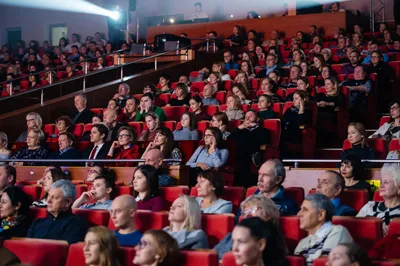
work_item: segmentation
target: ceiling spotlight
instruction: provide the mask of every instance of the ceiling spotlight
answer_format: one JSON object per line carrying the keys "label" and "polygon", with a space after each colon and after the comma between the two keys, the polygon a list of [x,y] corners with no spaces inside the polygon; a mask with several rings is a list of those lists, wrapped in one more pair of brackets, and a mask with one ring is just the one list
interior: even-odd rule
{"label": "ceiling spotlight", "polygon": [[232,14],[229,16],[232,18],[235,16]]}
{"label": "ceiling spotlight", "polygon": [[169,21],[170,23],[174,23],[175,21],[172,17]]}
{"label": "ceiling spotlight", "polygon": [[115,20],[119,20],[120,16],[120,12],[116,10],[117,11],[113,11],[110,15],[111,18]]}

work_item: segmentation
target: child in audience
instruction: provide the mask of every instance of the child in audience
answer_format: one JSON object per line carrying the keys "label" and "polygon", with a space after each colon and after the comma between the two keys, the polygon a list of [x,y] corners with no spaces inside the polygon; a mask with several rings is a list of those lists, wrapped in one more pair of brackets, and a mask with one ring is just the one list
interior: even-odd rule
{"label": "child in audience", "polygon": [[141,136],[137,139],[140,141],[153,141],[155,137],[156,133],[156,130],[159,126],[159,120],[158,115],[152,112],[148,112],[145,116],[145,122],[147,126],[148,129],[142,132]]}

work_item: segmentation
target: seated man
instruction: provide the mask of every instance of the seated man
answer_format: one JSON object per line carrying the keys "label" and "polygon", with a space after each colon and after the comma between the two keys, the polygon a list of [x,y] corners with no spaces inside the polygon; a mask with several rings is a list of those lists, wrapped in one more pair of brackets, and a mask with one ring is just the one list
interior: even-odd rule
{"label": "seated man", "polygon": [[[362,62],[363,66],[365,64],[371,64],[371,56],[372,52],[377,51],[379,51],[379,44],[377,42],[373,41],[368,44],[368,54],[364,59]],[[382,53],[384,63],[389,61],[389,56],[386,54]]]}
{"label": "seated man", "polygon": [[302,71],[301,67],[296,65],[294,65],[290,67],[290,71],[288,83],[284,84],[282,84],[282,87],[287,88],[297,88],[297,82],[300,77],[301,77]]}
{"label": "seated man", "polygon": [[209,105],[219,105],[219,102],[214,98],[213,93],[214,88],[213,87],[211,84],[206,84],[203,90],[203,99],[202,101],[204,106]]}
{"label": "seated man", "polygon": [[[95,178],[93,182],[93,185],[90,190],[91,191],[83,192],[81,196],[73,203],[72,208],[89,209],[94,209],[109,210],[111,207],[113,195],[115,195],[116,191],[115,183],[115,179],[110,176],[104,176],[99,176]],[[84,204],[92,200],[96,201],[93,203]]]}
{"label": "seated man", "polygon": [[105,143],[105,139],[109,131],[108,129],[105,125],[101,124],[96,124],[92,126],[92,127],[90,135],[90,141],[93,145],[87,148],[82,151],[82,159],[105,159],[107,155],[110,148],[110,144],[109,143]]}
{"label": "seated man", "polygon": [[120,246],[130,246],[134,247],[138,244],[142,236],[142,234],[136,227],[135,217],[137,209],[137,204],[135,198],[131,195],[122,195],[114,199],[111,206],[110,213],[110,217],[116,229],[114,232],[118,240]]}
{"label": "seated man", "polygon": [[277,55],[270,53],[266,56],[266,58],[265,62],[266,62],[265,68],[256,75],[256,78],[261,78],[268,77],[269,73],[278,68],[277,63],[278,63],[278,59]]}
{"label": "seated man", "polygon": [[108,128],[108,133],[105,139],[107,141],[116,141],[118,138],[118,131],[121,127],[129,125],[124,122],[118,122],[117,117],[118,119],[118,113],[116,110],[110,109],[106,109],[103,114],[103,121],[104,125]]}
{"label": "seated man", "polygon": [[155,97],[152,93],[144,93],[140,101],[140,104],[139,109],[136,115],[135,121],[144,121],[145,119],[145,115],[149,112],[153,112],[158,115],[159,119],[159,121],[165,121],[166,119],[166,115],[163,109],[160,107],[154,105]]}
{"label": "seated man", "polygon": [[355,69],[360,63],[361,58],[360,53],[358,50],[352,50],[350,53],[349,59],[350,63],[343,65],[342,71],[341,74],[345,74],[347,78],[350,74],[354,74],[354,71]]}
{"label": "seated man", "polygon": [[[58,139],[59,150],[51,154],[50,153],[49,159],[80,159],[81,155],[80,151],[73,147],[74,142],[75,138],[74,135],[68,132],[63,132],[59,134]],[[59,163],[55,163],[55,165],[66,166],[76,165],[78,163],[61,162]]]}
{"label": "seated man", "polygon": [[[183,75],[181,76],[180,77],[178,81],[178,83],[182,83],[185,84],[186,88],[187,88],[187,92],[190,93],[190,84],[191,84],[190,80],[188,76]],[[174,92],[172,93],[175,93],[175,89]]]}
{"label": "seated man", "polygon": [[76,110],[77,111],[75,111],[69,115],[72,121],[72,124],[85,123],[83,124],[91,123],[92,121],[93,113],[88,109],[87,108],[87,96],[84,94],[80,94],[76,96],[75,95],[74,102]]}
{"label": "seated man", "polygon": [[125,83],[121,83],[118,88],[118,93],[115,94],[113,98],[114,99],[116,100],[121,109],[125,107],[127,99],[131,98],[130,97],[130,87],[129,85]]}
{"label": "seated man", "polygon": [[162,167],[163,163],[163,154],[161,150],[157,149],[151,149],[146,152],[142,158],[143,159],[145,160],[145,164],[151,165],[155,167],[158,171],[158,176],[159,186],[170,186],[175,185],[175,179],[168,175],[167,173],[167,169],[163,169]]}
{"label": "seated man", "polygon": [[48,193],[47,204],[47,208],[48,214],[46,218],[41,218],[34,221],[28,231],[27,238],[35,238],[59,240],[64,240],[71,244],[81,241],[83,241],[88,228],[86,223],[78,216],[72,214],[71,208],[72,204],[76,197],[76,187],[68,180],[59,180],[52,184],[51,188]]}
{"label": "seated man", "polygon": [[339,196],[343,192],[345,185],[345,181],[342,175],[332,170],[329,170],[324,172],[321,176],[318,177],[317,182],[317,190],[316,188],[317,193],[322,194],[329,198],[332,202],[334,206],[334,216],[354,216],[357,214],[354,209],[346,205],[341,204]]}
{"label": "seated man", "polygon": [[353,241],[351,236],[346,228],[340,225],[332,225],[332,219],[334,212],[334,207],[329,198],[321,194],[311,194],[306,197],[301,206],[300,210],[297,215],[299,217],[300,229],[307,231],[309,235],[300,241],[294,252],[295,255],[299,255],[304,257],[308,266],[311,266],[314,260],[324,255],[328,255],[331,249],[342,243],[352,243]]}
{"label": "seated man", "polygon": [[226,50],[223,55],[224,57],[224,68],[226,71],[234,69],[239,69],[239,65],[234,60],[234,56],[232,52],[228,50]]}
{"label": "seated man", "polygon": [[[253,195],[262,195],[273,200],[277,207],[279,211],[281,216],[287,216],[294,215],[298,212],[298,207],[295,201],[291,198],[286,195],[284,187],[282,185],[285,180],[286,175],[286,171],[281,161],[277,159],[271,159],[262,164],[259,170],[257,186],[258,186],[258,190]],[[239,209],[238,218],[242,211]]]}
{"label": "seated man", "polygon": [[0,198],[3,193],[3,191],[7,188],[15,185],[16,181],[16,170],[13,166],[7,165],[0,165]]}

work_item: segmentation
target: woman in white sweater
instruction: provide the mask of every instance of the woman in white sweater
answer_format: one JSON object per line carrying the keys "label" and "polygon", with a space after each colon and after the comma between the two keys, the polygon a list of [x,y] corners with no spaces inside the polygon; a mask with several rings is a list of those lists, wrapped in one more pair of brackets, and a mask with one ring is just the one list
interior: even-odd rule
{"label": "woman in white sweater", "polygon": [[390,114],[391,118],[389,122],[385,123],[372,135],[368,138],[383,138],[387,141],[389,142],[392,138],[400,138],[400,106],[399,101],[395,101],[389,104],[390,108],[389,106]]}

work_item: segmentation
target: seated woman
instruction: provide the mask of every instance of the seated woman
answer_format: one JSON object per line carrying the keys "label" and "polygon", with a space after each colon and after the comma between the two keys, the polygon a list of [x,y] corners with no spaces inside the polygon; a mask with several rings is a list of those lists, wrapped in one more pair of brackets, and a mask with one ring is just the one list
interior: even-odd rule
{"label": "seated woman", "polygon": [[343,243],[338,245],[329,252],[328,259],[325,266],[334,266],[340,263],[340,265],[345,266],[357,265],[362,266],[371,266],[372,264],[370,260],[371,256],[364,251],[361,247],[356,244],[352,243]]}
{"label": "seated woman", "polygon": [[170,224],[169,226],[164,228],[163,230],[170,234],[178,243],[180,249],[193,249],[208,248],[208,240],[207,236],[203,230],[201,230],[201,210],[197,200],[187,195],[181,194],[180,197],[175,200],[171,206],[168,217]]}
{"label": "seated woman", "polygon": [[262,78],[260,84],[260,89],[264,95],[268,95],[271,99],[273,103],[280,102],[282,101],[282,98],[280,96],[276,95],[276,91],[278,88],[274,80],[273,80],[269,77],[264,77],[266,78]]}
{"label": "seated woman", "polygon": [[337,116],[336,112],[341,108],[345,108],[346,104],[346,100],[343,94],[341,93],[337,79],[334,77],[329,77],[325,79],[325,87],[326,93],[318,93],[315,98],[318,108],[318,118],[320,121],[326,119],[330,119],[328,120],[333,121],[336,123]]}
{"label": "seated woman", "polygon": [[241,56],[242,61],[249,61],[252,65],[253,66],[257,65],[256,64],[256,56],[255,51],[249,52],[251,51],[246,51],[239,55],[240,58]]}
{"label": "seated woman", "polygon": [[159,188],[158,177],[158,173],[156,168],[150,165],[141,165],[136,168],[134,174],[134,178],[132,182],[134,191],[135,191],[138,210],[163,211],[167,209],[166,201],[161,197]]}
{"label": "seated woman", "polygon": [[189,101],[190,99],[188,95],[187,86],[183,83],[178,83],[174,91],[176,96],[176,98],[171,98],[166,106],[189,106]]}
{"label": "seated woman", "polygon": [[301,61],[300,66],[302,71],[301,72],[301,77],[307,77],[308,75],[309,67],[309,63],[306,61]]}
{"label": "seated woman", "polygon": [[239,47],[244,45],[244,38],[241,33],[241,29],[239,25],[235,25],[233,28],[233,34],[228,37],[225,41],[223,41],[228,43],[230,47]]}
{"label": "seated woman", "polygon": [[111,109],[116,111],[118,115],[117,120],[119,122],[123,121],[125,118],[125,116],[122,111],[120,107],[120,105],[116,99],[112,99],[108,101],[107,109]]}
{"label": "seated woman", "polygon": [[326,65],[325,59],[324,59],[323,55],[319,54],[318,54],[314,56],[313,60],[314,64],[312,66],[310,70],[309,75],[320,76],[322,71],[322,67]]}
{"label": "seated woman", "polygon": [[[125,126],[121,126],[118,131],[118,140],[113,142],[111,146],[107,155],[107,159],[140,159],[140,150],[139,146],[135,144],[137,137],[136,132],[133,128]],[[136,165],[135,163],[129,162],[117,162],[112,164],[120,167],[125,166],[127,167]]]}
{"label": "seated woman", "polygon": [[202,110],[203,103],[201,97],[197,95],[193,96],[192,96],[189,101],[189,106],[191,110],[195,116],[195,120],[196,124],[200,121],[207,120],[207,121],[211,120],[211,116]]}
{"label": "seated woman", "polygon": [[229,120],[240,120],[244,118],[244,112],[242,111],[242,107],[240,99],[235,95],[231,95],[227,97],[227,102],[226,100],[227,105],[227,109],[224,111],[226,114]]}
{"label": "seated woman", "polygon": [[256,46],[255,40],[251,39],[249,41],[248,39],[247,46],[247,51],[249,52],[253,52],[254,54],[255,50],[255,46]]}
{"label": "seated woman", "polygon": [[151,93],[155,96],[159,94],[160,93],[159,88],[158,90],[154,84],[145,84],[143,88],[143,94],[150,93]]}
{"label": "seated woman", "polygon": [[[241,71],[239,71],[236,77],[234,82],[236,82],[233,84],[241,84],[245,89],[247,91],[249,87],[249,79],[246,73]],[[233,88],[233,87],[234,86],[230,87]]]}
{"label": "seated woman", "polygon": [[247,89],[243,84],[239,83],[234,83],[231,88],[233,94],[237,96],[240,100],[240,103],[243,104],[250,104],[251,102],[252,101],[248,99],[249,95],[249,93]]}
{"label": "seated woman", "polygon": [[160,89],[160,93],[164,94],[165,93],[171,93],[174,91],[170,88],[169,83],[170,85],[170,77],[166,74],[162,74],[159,78]]}
{"label": "seated woman", "polygon": [[207,214],[215,214],[232,213],[232,202],[225,200],[219,197],[223,194],[224,184],[222,175],[216,171],[206,170],[208,171],[202,171],[198,173],[196,186],[197,190],[197,194],[196,201],[200,204],[201,212]]}
{"label": "seated woman", "polygon": [[211,72],[207,80],[208,82],[208,84],[212,85],[213,89],[212,93],[214,94],[218,91],[223,90],[222,81],[222,77],[220,72]]}
{"label": "seated woman", "polygon": [[364,43],[363,36],[361,34],[357,33],[353,33],[352,36],[352,41],[351,45],[353,45],[353,46],[358,48],[363,49],[364,45]]}
{"label": "seated woman", "polygon": [[13,152],[9,149],[8,148],[8,137],[4,132],[0,131],[0,165],[6,164],[3,162],[1,162],[1,159],[7,159],[11,157],[12,153]]}
{"label": "seated woman", "polygon": [[277,87],[280,87],[281,83],[281,75],[279,71],[278,70],[275,70],[271,71],[268,75],[269,78],[273,80],[276,84]]}
{"label": "seated woman", "polygon": [[332,70],[331,66],[327,65],[326,65],[324,66],[323,66],[321,71],[321,75],[317,77],[316,83],[316,87],[323,87],[325,84],[325,80],[331,77],[335,77],[336,79],[336,73]]}
{"label": "seated woman", "polygon": [[104,60],[104,58],[102,57],[98,57],[96,62],[96,66],[92,69],[94,70],[98,70],[102,69],[106,66]]}
{"label": "seated woman", "polygon": [[145,116],[145,122],[147,126],[148,129],[142,132],[141,136],[137,139],[140,141],[153,141],[155,137],[156,133],[156,130],[159,126],[159,119],[158,115],[153,112],[148,112]]}
{"label": "seated woman", "polygon": [[67,77],[68,78],[75,76],[75,66],[73,65],[69,65],[65,67],[66,71]]}
{"label": "seated woman", "polygon": [[225,68],[225,66],[223,62],[220,61],[218,62],[213,63],[212,68],[212,72],[220,73],[221,75],[221,81],[230,80],[231,80],[231,78],[229,74],[227,74],[227,72]]}
{"label": "seated woman", "polygon": [[296,65],[300,66],[301,62],[305,59],[306,59],[306,57],[303,51],[299,49],[296,49],[292,51],[292,60],[289,61],[284,67],[290,68],[291,66]]}
{"label": "seated woman", "polygon": [[28,131],[31,129],[42,129],[42,119],[40,115],[38,113],[34,112],[29,112],[26,117],[27,131],[25,131],[17,138],[16,142],[26,142],[27,140]]}
{"label": "seated woman", "polygon": [[39,88],[37,87],[41,86],[40,76],[37,74],[30,73],[30,76],[28,77],[29,83],[28,87],[31,89],[35,88]]}
{"label": "seated woman", "polygon": [[[41,144],[44,140],[44,134],[42,130],[34,128],[29,130],[27,138],[27,146],[20,149],[14,153],[11,159],[45,159],[49,156],[49,151]],[[31,162],[15,162],[14,165],[19,166],[25,165],[33,166],[37,165],[41,165],[41,163]]]}
{"label": "seated woman", "polygon": [[[154,141],[149,143],[149,144],[146,149],[141,158],[144,159],[148,151],[154,149],[160,149],[163,154],[163,158],[166,159],[182,159],[182,154],[179,148],[175,147],[174,137],[173,134],[169,128],[165,127],[159,127],[156,131],[156,135]],[[170,162],[166,164],[169,165],[179,165],[179,163]]]}
{"label": "seated woman", "polygon": [[221,131],[217,128],[213,127],[209,127],[205,132],[204,139],[204,145],[199,146],[186,164],[192,168],[196,168],[198,167],[204,170],[208,170],[212,168],[216,168],[218,169],[225,165],[228,159],[229,153],[228,149],[221,149],[222,135]]}
{"label": "seated woman", "polygon": [[379,191],[379,196],[383,198],[383,201],[371,201],[366,204],[359,212],[356,217],[376,217],[382,220],[383,235],[387,235],[389,224],[393,218],[400,218],[400,166],[396,164],[391,164],[389,165],[385,165],[381,170],[381,181]]}
{"label": "seated woman", "polygon": [[135,120],[136,114],[140,103],[138,99],[136,98],[129,98],[126,100],[125,109],[125,117],[123,121],[128,122],[134,122]]}
{"label": "seated woman", "polygon": [[58,134],[54,134],[50,135],[50,138],[55,139],[57,139],[59,134],[64,132],[72,132],[72,129],[73,127],[71,119],[67,116],[62,116],[58,118],[57,119],[55,122],[58,133]]}
{"label": "seated woman", "polygon": [[[272,223],[268,221],[267,222],[257,217],[253,217],[243,220],[236,225],[232,233],[233,251],[236,265],[254,265],[277,266],[283,266],[288,264],[286,257],[287,253],[285,247],[285,241],[279,228]],[[248,252],[247,250],[252,250],[252,252]],[[239,247],[243,245],[243,249]]]}
{"label": "seated woman", "polygon": [[[241,71],[247,74],[248,79],[252,79],[255,78],[255,74],[253,66],[251,62],[246,60],[243,60],[240,65],[240,67]],[[236,80],[235,78],[235,82],[239,82]]]}
{"label": "seated woman", "polygon": [[290,108],[288,108],[281,118],[282,130],[282,138],[281,136],[282,143],[301,143],[302,139],[302,128],[306,125],[311,124],[312,120],[312,115],[310,110],[306,107],[307,99],[307,95],[304,91],[298,90],[293,94],[293,106]]}
{"label": "seated woman", "polygon": [[400,138],[400,101],[394,101],[389,104],[390,110],[390,121],[385,123],[372,135],[368,138],[384,138],[389,143],[391,139],[396,138]]}
{"label": "seated woman", "polygon": [[[353,148],[342,151],[340,158],[341,159],[345,158],[346,155],[352,154],[360,159],[376,159],[375,152],[372,148],[368,146],[367,133],[363,124],[358,122],[356,123],[350,123],[348,127],[348,140]],[[374,164],[368,163],[369,166],[372,166]]]}
{"label": "seated woman", "polygon": [[[268,221],[275,225],[279,229],[279,225],[280,213],[274,201],[269,198],[265,197],[261,195],[251,195],[243,201],[240,205],[242,211],[241,216],[244,219],[252,217],[257,217],[265,221]],[[228,252],[232,250],[233,245],[232,234],[230,231],[214,248],[217,251],[219,259],[222,259],[223,255]],[[283,248],[287,252],[286,246],[284,244]],[[281,232],[279,237],[284,237]]]}
{"label": "seated woman", "polygon": [[132,262],[136,265],[145,265],[164,266],[168,266],[172,265],[177,266],[183,266],[183,259],[179,249],[179,246],[177,242],[171,235],[166,232],[162,230],[147,230],[143,235],[141,239],[139,244],[135,248],[135,256]]}
{"label": "seated woman", "polygon": [[117,238],[113,231],[104,226],[96,226],[90,228],[86,234],[84,241],[83,251],[85,259],[85,265],[112,266],[117,266],[121,265],[120,259],[121,259],[119,246]]}
{"label": "seated woman", "polygon": [[178,129],[173,132],[174,138],[175,141],[190,140],[199,140],[201,136],[199,132],[196,128],[196,122],[194,114],[190,112],[186,112],[182,115],[181,120],[181,124],[182,128],[178,130]]}
{"label": "seated woman", "polygon": [[260,95],[258,100],[259,116],[261,120],[278,118],[275,112],[272,109],[273,100],[271,96],[269,95],[264,94]]}
{"label": "seated woman", "polygon": [[351,155],[349,155],[342,159],[341,164],[339,168],[339,170],[345,181],[345,189],[362,190],[367,190],[370,194],[371,192],[371,188],[370,184],[369,184],[363,180],[363,171],[364,169],[360,159],[355,156],[350,154]]}
{"label": "seated woman", "polygon": [[211,120],[211,127],[217,128],[221,131],[223,140],[227,140],[230,134],[231,133],[227,130],[229,126],[229,120],[227,115],[223,112],[216,112],[213,116]]}
{"label": "seated woman", "polygon": [[41,185],[44,193],[44,197],[40,200],[38,201],[34,201],[31,206],[38,207],[46,207],[47,205],[47,196],[52,184],[59,180],[64,179],[68,179],[68,177],[63,171],[58,168],[51,168],[47,171],[45,171],[44,175],[38,182],[39,185]]}
{"label": "seated woman", "polygon": [[258,60],[265,60],[266,57],[264,47],[260,45],[257,45],[255,51],[256,55]]}

